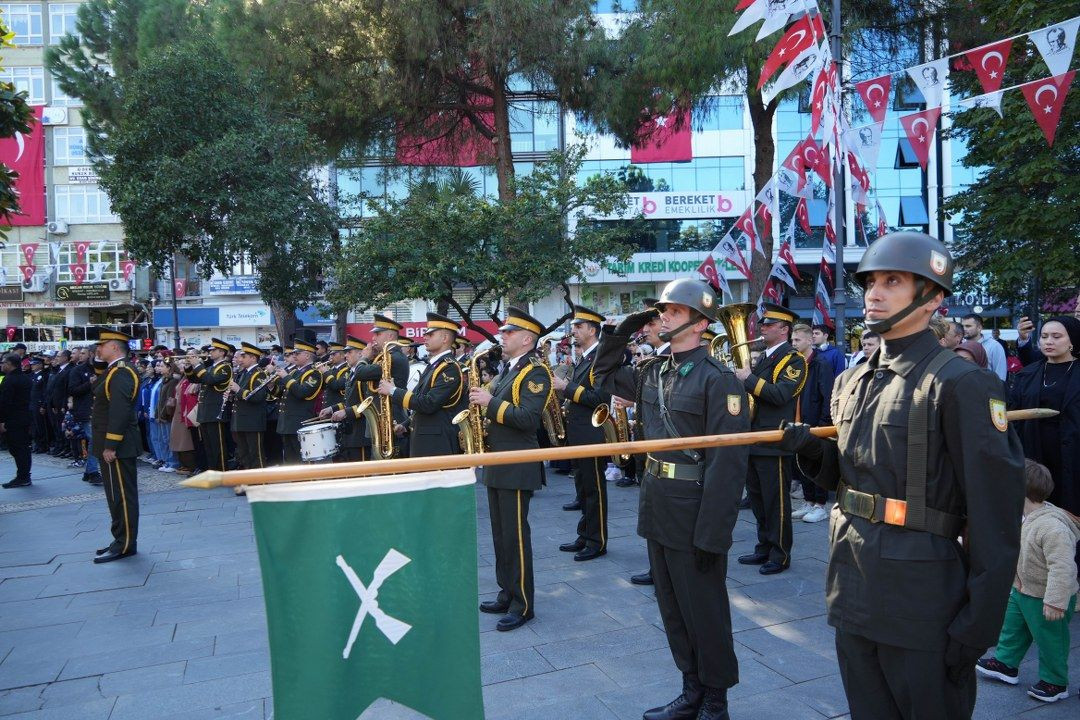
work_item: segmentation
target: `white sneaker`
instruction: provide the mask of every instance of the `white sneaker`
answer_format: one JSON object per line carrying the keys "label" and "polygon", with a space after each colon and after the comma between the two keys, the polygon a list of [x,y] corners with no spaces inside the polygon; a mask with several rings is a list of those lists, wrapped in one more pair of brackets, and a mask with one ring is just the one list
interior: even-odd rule
{"label": "white sneaker", "polygon": [[813,505],[810,511],[803,515],[802,520],[808,523],[816,523],[825,520],[829,517],[829,513],[823,505]]}
{"label": "white sneaker", "polygon": [[791,518],[794,520],[802,519],[806,514],[812,510],[815,506],[802,500],[796,501],[793,500],[792,504],[795,509],[791,513]]}
{"label": "white sneaker", "polygon": [[169,473],[175,473],[176,469],[166,465],[164,465],[158,468],[158,472]]}
{"label": "white sneaker", "polygon": [[803,499],[804,495],[802,485],[800,482],[793,482],[791,486],[790,492],[790,496],[793,500],[796,499]]}

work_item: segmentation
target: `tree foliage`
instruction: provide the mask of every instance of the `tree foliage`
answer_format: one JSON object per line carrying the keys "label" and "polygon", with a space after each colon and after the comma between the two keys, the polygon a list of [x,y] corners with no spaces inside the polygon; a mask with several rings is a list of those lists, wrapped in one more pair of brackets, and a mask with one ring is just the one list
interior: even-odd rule
{"label": "tree foliage", "polygon": [[[1062,113],[1054,145],[1050,148],[1031,114],[1022,91],[1005,92],[1002,104],[1003,118],[985,108],[954,115],[952,135],[963,139],[969,149],[961,164],[982,171],[974,183],[948,200],[946,208],[956,229],[954,246],[959,267],[969,269],[957,278],[964,288],[985,288],[1004,301],[1025,298],[1037,274],[1047,292],[1080,286],[1080,175],[1076,170],[1080,161],[1080,109],[1075,81]],[[1047,3],[1031,1],[1003,4],[986,0],[974,3],[985,19],[980,36],[965,38],[965,47],[1040,28],[1080,14],[1080,2]],[[1017,40],[1009,58],[1003,88],[1048,77],[1050,71],[1027,40]],[[968,81],[965,90],[978,95],[977,82],[963,73],[954,74],[954,85]]]}
{"label": "tree foliage", "polygon": [[[477,331],[488,334],[472,321],[490,317],[496,320],[500,301],[509,295],[524,301],[537,300],[561,286],[573,275],[582,273],[587,262],[600,263],[613,256],[625,261],[633,250],[624,240],[628,229],[584,222],[569,233],[566,219],[586,210],[605,215],[626,213],[630,202],[622,183],[610,176],[592,178],[582,187],[575,180],[585,150],[578,146],[538,164],[532,174],[515,178],[514,198],[508,202],[479,195],[459,178],[415,184],[406,198],[368,203],[373,217],[365,218],[345,241],[335,271],[335,283],[326,296],[332,307],[382,308],[402,300],[424,298],[453,306]],[[470,298],[460,303],[454,293],[468,287]],[[555,327],[565,321],[565,315],[551,326]]]}

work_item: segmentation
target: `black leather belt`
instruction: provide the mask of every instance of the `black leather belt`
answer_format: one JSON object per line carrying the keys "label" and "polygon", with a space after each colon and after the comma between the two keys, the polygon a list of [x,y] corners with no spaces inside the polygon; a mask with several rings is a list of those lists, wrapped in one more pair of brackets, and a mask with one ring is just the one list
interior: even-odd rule
{"label": "black leather belt", "polygon": [[697,482],[702,479],[703,471],[703,465],[697,464],[665,462],[654,458],[651,454],[646,457],[645,472],[660,478],[673,479]]}
{"label": "black leather belt", "polygon": [[883,523],[915,530],[919,529],[955,540],[963,530],[964,522],[960,517],[931,508],[926,508],[926,528],[912,528],[906,525],[908,503],[904,500],[889,498],[879,495],[855,490],[841,482],[837,490],[837,504],[843,512],[869,520],[874,523]]}

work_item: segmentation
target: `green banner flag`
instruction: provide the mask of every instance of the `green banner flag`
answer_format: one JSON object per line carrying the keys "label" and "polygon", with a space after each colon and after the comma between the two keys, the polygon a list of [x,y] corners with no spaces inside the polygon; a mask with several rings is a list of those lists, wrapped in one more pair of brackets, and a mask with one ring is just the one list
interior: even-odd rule
{"label": "green banner flag", "polygon": [[275,717],[279,720],[350,720],[391,717],[459,720],[483,718],[479,654],[477,562],[474,474],[470,469],[442,472],[248,487],[265,594],[270,644]]}

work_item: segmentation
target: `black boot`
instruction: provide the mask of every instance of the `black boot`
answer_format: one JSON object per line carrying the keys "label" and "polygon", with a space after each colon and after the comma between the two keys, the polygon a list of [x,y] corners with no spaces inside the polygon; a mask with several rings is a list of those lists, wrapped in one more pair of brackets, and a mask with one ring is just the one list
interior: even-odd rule
{"label": "black boot", "polygon": [[727,706],[726,689],[704,687],[704,699],[695,720],[729,720],[729,716]]}
{"label": "black boot", "polygon": [[698,717],[698,712],[704,698],[704,689],[698,681],[696,676],[684,674],[683,691],[679,696],[665,706],[650,709],[644,713],[643,720],[693,720]]}

